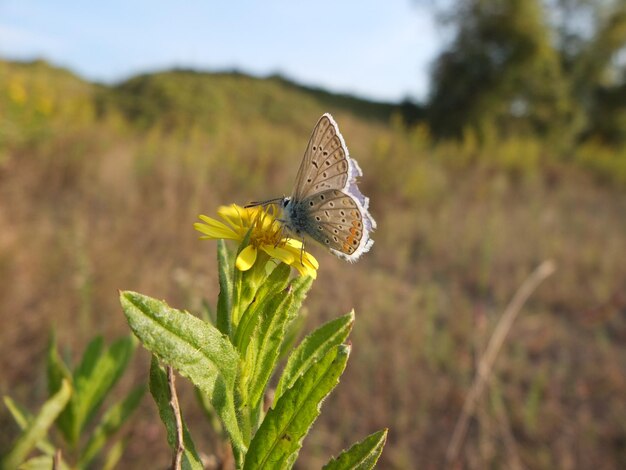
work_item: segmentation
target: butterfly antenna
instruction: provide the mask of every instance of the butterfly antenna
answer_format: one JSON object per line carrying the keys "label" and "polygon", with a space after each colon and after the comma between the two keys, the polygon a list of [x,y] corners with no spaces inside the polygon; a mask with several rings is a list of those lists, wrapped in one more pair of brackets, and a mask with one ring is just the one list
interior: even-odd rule
{"label": "butterfly antenna", "polygon": [[277,197],[279,198],[275,198],[263,201],[254,201],[249,203],[244,206],[244,208],[248,208],[260,206],[265,206],[279,202],[285,199],[284,197]]}

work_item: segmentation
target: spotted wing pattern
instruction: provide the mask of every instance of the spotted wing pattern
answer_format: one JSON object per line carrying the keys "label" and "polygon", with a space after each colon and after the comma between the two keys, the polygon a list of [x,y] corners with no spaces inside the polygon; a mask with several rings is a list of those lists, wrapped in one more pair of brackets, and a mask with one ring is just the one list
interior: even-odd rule
{"label": "spotted wing pattern", "polygon": [[351,166],[349,160],[347,148],[335,122],[329,114],[324,114],[316,124],[306,149],[297,177],[293,197],[298,200],[325,189],[343,189],[350,176]]}
{"label": "spotted wing pattern", "polygon": [[368,251],[373,242],[368,236],[373,227],[373,219],[369,215],[352,196],[335,189],[322,191],[306,198],[302,202],[303,209],[306,213],[307,226],[306,231],[310,236],[321,244],[327,247],[336,255],[350,261],[354,261],[364,252]]}

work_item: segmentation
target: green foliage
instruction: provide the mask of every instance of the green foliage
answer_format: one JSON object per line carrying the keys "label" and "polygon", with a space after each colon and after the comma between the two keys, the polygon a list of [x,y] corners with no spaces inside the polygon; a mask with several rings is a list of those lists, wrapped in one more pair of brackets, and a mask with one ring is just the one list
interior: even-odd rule
{"label": "green foliage", "polygon": [[[302,94],[294,90],[285,92],[282,84],[266,80],[262,80],[236,73],[225,73],[209,74],[185,70],[174,71],[136,77],[104,92],[99,98],[100,108],[105,112],[120,109],[126,117],[143,129],[156,127],[184,135],[197,128],[213,135],[223,133],[226,124],[236,116],[244,116],[243,127],[259,118],[259,110],[263,110],[264,118],[276,124],[291,123],[302,123],[301,109],[294,109],[292,105],[295,99]],[[304,100],[305,111],[317,108],[316,104],[312,99]]]}
{"label": "green foliage", "polygon": [[[75,391],[69,404],[63,411],[57,423],[66,440],[72,448],[76,448],[85,429],[107,396],[126,368],[134,349],[134,345],[131,337],[124,337],[114,342],[107,351],[103,352],[103,341],[102,337],[96,337],[88,346],[79,365],[73,373],[72,380]],[[65,374],[67,369],[59,362],[54,341],[52,341],[49,351],[48,372],[48,377],[57,377]],[[50,391],[52,392],[56,386],[56,378],[50,381]]]}
{"label": "green foliage", "polygon": [[387,436],[387,429],[372,434],[360,442],[355,444],[349,449],[341,453],[338,457],[333,459],[323,467],[323,470],[368,470],[373,468],[381,455]]}
{"label": "green foliage", "polygon": [[[5,405],[18,425],[23,432],[33,420],[32,414],[27,410],[18,404],[8,396],[4,396],[4,401]],[[53,456],[55,451],[54,447],[46,437],[42,437],[36,444],[37,449],[49,456]]]}
{"label": "green foliage", "polygon": [[574,161],[579,165],[589,170],[602,182],[607,182],[622,187],[626,187],[626,147],[615,149],[596,140],[592,140],[583,144],[577,148],[574,154]]}
{"label": "green foliage", "polygon": [[44,439],[53,423],[69,401],[72,394],[72,389],[70,384],[67,380],[63,380],[59,389],[42,407],[37,416],[29,423],[22,434],[13,445],[9,453],[3,457],[1,463],[2,468],[17,468],[26,458],[31,451],[40,441]]}
{"label": "green foliage", "polygon": [[433,78],[434,89],[430,105],[431,120],[434,131],[439,135],[459,136],[465,127],[472,127],[483,139],[494,129],[500,136],[518,133],[562,140],[570,130],[575,112],[574,105],[568,92],[569,85],[562,74],[558,55],[551,44],[550,32],[538,0],[462,0],[455,16],[457,35],[450,47],[438,59]]}
{"label": "green foliage", "polygon": [[[67,445],[66,449],[75,462],[76,468],[87,468],[100,454],[105,446],[111,442],[117,432],[137,407],[144,393],[144,387],[140,386],[131,391],[125,398],[109,407],[95,427],[89,430],[88,426],[101,408],[104,401],[125,370],[134,350],[134,340],[130,337],[124,337],[116,341],[107,350],[101,337],[94,338],[87,347],[79,364],[72,373],[64,362],[59,357],[54,334],[48,348],[48,386],[50,398],[35,418],[9,398],[5,396],[5,404],[24,433],[14,445],[5,459],[3,468],[14,468],[24,461],[34,446],[47,455],[34,458],[25,463],[25,468],[37,468],[41,465],[50,464],[55,453],[55,448],[47,436],[50,427],[56,423]],[[113,445],[117,453],[121,456],[121,450]]]}
{"label": "green foliage", "polygon": [[94,123],[94,108],[91,96],[94,87],[80,79],[68,71],[50,66],[42,61],[16,64],[0,61],[0,81],[3,90],[0,96],[0,153],[6,149],[31,142],[39,142],[70,123],[75,129]]}
{"label": "green foliage", "polygon": [[[290,278],[290,267],[260,254],[252,268],[244,272],[233,268],[235,253],[230,253],[221,241],[217,247],[218,254],[220,290],[217,310],[220,329],[188,313],[168,307],[165,303],[133,292],[122,292],[120,299],[130,327],[145,347],[164,363],[175,368],[197,386],[200,401],[211,422],[214,410],[221,422],[216,431],[225,430],[229,436],[237,468],[292,468],[303,440],[320,411],[322,401],[337,384],[347,362],[349,347],[342,345],[350,331],[355,318],[353,313],[327,323],[312,333],[291,353],[280,380],[274,406],[267,411],[263,405],[269,382],[276,369],[285,344],[292,341],[290,333],[304,299],[312,284],[311,277]],[[185,449],[184,460],[186,468],[196,468],[199,462],[188,428],[176,424],[176,417],[172,411],[170,389],[164,373],[154,358],[151,369],[151,390],[166,428],[170,445],[175,450],[177,432],[183,432]],[[247,236],[238,248],[239,253],[248,243]]]}
{"label": "green foliage", "polygon": [[219,330],[226,335],[230,335],[230,327],[232,320],[230,316],[232,310],[233,280],[234,267],[230,260],[230,257],[224,240],[218,240],[218,251],[219,280],[220,290],[217,305],[217,318],[216,325]]}
{"label": "green foliage", "polygon": [[338,383],[339,377],[345,368],[350,350],[349,346],[341,345],[334,348],[313,365],[296,381],[292,387],[284,393],[273,408],[269,410],[259,429],[251,443],[247,454],[244,469],[277,468],[275,469],[291,468],[296,458],[304,437],[312,424],[319,414],[322,401]]}
{"label": "green foliage", "polygon": [[[38,456],[30,459],[19,466],[19,470],[49,470],[54,468],[54,458],[51,456]],[[67,470],[70,468],[64,463],[66,462],[61,462],[59,466],[61,470]]]}
{"label": "green foliage", "polygon": [[283,371],[275,391],[274,403],[275,405],[285,390],[292,388],[294,382],[310,368],[314,364],[327,354],[330,349],[343,343],[347,338],[351,330],[354,323],[354,312],[349,313],[323,325],[307,336],[291,354]]}
{"label": "green foliage", "polygon": [[625,143],[623,107],[626,79],[624,64],[616,58],[626,45],[626,8],[622,2],[609,0],[601,2],[566,0],[555,2],[547,0],[457,0],[449,9],[456,36],[438,59],[433,74],[434,87],[430,102],[430,121],[437,136],[460,136],[465,128],[473,128],[483,140],[491,131],[504,138],[511,135],[536,136],[546,139],[558,150],[566,150],[579,139],[598,138],[617,144]]}
{"label": "green foliage", "polygon": [[[258,325],[251,333],[247,349],[241,354],[244,358],[243,365],[243,371],[249,371],[247,385],[247,390],[243,395],[250,400],[243,402],[253,410],[260,406],[266,386],[278,360],[281,346],[285,338],[286,328],[298,311],[307,292],[311,286],[312,278],[302,277],[292,282],[289,288],[277,293],[273,297],[273,301],[265,305],[256,312],[259,317]],[[246,385],[246,379],[241,381]]]}
{"label": "green foliage", "polygon": [[224,132],[229,122],[235,118],[241,119],[240,124],[245,127],[260,120],[265,120],[274,125],[311,126],[305,116],[318,114],[318,109],[331,108],[350,112],[383,122],[388,121],[395,112],[412,121],[424,113],[419,106],[406,102],[401,105],[390,103],[377,103],[347,95],[331,93],[320,89],[302,86],[278,76],[262,79],[255,78],[241,73],[206,73],[180,69],[135,77],[108,90],[102,90],[97,99],[98,107],[102,113],[120,110],[130,120],[141,128],[146,129],[156,127],[185,135],[191,130],[199,128],[212,135]]}
{"label": "green foliage", "polygon": [[94,429],[81,454],[78,464],[80,468],[87,467],[99,453],[106,444],[110,441],[114,434],[118,432],[121,427],[131,415],[137,407],[143,397],[145,390],[144,386],[139,386],[134,389],[121,401],[111,406],[103,416],[100,422]]}
{"label": "green foliage", "polygon": [[234,446],[238,452],[243,452],[246,448],[237,419],[235,410],[234,391],[238,359],[237,353],[228,339],[216,328],[192,315],[169,307],[163,302],[132,292],[123,292],[119,297],[130,327],[145,347],[165,363],[173,366],[183,375],[188,378],[210,398],[212,404],[221,418]]}

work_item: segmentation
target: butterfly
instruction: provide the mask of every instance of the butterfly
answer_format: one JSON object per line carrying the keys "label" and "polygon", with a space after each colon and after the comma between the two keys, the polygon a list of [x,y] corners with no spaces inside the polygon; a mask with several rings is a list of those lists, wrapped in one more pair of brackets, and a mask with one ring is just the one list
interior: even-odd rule
{"label": "butterfly", "polygon": [[326,247],[335,255],[350,262],[356,262],[364,252],[369,251],[374,242],[369,236],[376,227],[376,222],[368,211],[369,199],[362,194],[356,185],[356,178],[363,175],[357,161],[350,157],[347,147],[336,123],[331,115],[326,113],[318,121],[312,133],[302,160],[291,197],[283,197],[265,202],[279,202],[282,209],[281,221],[287,230],[304,241],[305,235]]}

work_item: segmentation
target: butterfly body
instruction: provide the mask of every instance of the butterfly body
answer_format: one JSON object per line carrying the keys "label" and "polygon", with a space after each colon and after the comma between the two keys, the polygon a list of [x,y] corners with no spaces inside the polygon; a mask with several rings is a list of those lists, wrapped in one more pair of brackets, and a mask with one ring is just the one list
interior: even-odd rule
{"label": "butterfly body", "polygon": [[306,235],[326,247],[337,256],[351,262],[355,261],[374,244],[369,235],[376,227],[376,223],[368,211],[369,199],[362,194],[356,185],[356,178],[363,174],[356,161],[350,157],[344,140],[335,121],[330,114],[324,114],[314,128],[297,175],[296,182],[292,196],[280,199],[283,211],[282,220],[286,229],[298,238],[302,238]]}

